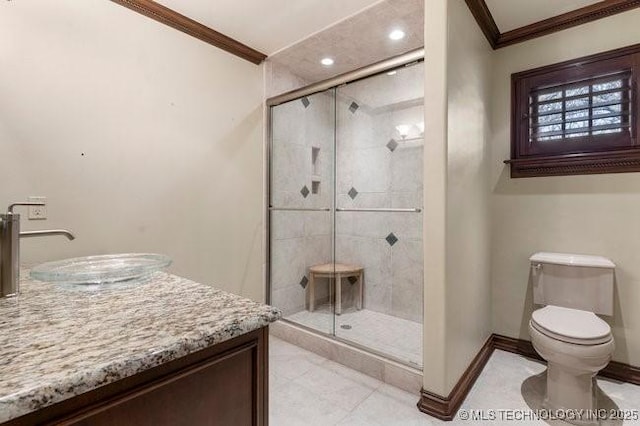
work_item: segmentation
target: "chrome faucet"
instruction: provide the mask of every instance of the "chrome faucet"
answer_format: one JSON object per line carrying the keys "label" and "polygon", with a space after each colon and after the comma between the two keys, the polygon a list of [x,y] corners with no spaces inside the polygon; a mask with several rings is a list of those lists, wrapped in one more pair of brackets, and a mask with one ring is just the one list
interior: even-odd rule
{"label": "chrome faucet", "polygon": [[70,241],[76,238],[71,232],[65,230],[52,230],[30,231],[20,232],[20,215],[14,212],[14,208],[18,206],[42,206],[46,203],[38,202],[23,202],[21,203],[14,203],[9,206],[6,214],[0,214],[0,297],[12,296],[19,293],[20,277],[20,238],[61,235],[67,237]]}

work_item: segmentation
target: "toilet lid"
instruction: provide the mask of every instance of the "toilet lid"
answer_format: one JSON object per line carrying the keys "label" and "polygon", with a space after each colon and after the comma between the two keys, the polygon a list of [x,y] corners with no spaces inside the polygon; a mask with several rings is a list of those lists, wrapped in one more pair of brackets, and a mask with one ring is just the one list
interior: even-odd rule
{"label": "toilet lid", "polygon": [[549,305],[533,312],[532,317],[532,324],[541,332],[553,338],[570,343],[589,345],[604,343],[611,339],[611,330],[609,325],[592,312]]}

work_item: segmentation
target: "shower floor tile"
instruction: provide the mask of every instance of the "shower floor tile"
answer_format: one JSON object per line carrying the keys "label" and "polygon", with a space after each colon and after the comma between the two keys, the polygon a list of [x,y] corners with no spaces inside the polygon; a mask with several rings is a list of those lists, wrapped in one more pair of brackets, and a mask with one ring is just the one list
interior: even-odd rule
{"label": "shower floor tile", "polygon": [[[375,351],[416,367],[422,367],[422,347],[423,331],[422,324],[385,314],[365,309],[359,311],[350,309],[335,317],[335,329],[337,337]],[[313,312],[306,310],[300,311],[286,317],[287,320],[324,333],[331,334],[333,330],[333,320],[334,316],[329,305],[322,305]]]}

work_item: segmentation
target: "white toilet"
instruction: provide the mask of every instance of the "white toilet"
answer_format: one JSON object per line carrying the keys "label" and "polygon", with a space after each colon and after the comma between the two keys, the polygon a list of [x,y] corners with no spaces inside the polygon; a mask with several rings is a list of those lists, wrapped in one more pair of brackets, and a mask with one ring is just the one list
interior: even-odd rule
{"label": "white toilet", "polygon": [[614,342],[609,325],[595,314],[613,316],[613,293],[615,264],[605,257],[554,253],[537,253],[530,257],[533,286],[534,304],[545,306],[534,311],[529,324],[529,331],[534,349],[548,362],[545,404],[547,409],[590,410],[597,409],[594,384],[595,375],[609,363],[614,349]]}

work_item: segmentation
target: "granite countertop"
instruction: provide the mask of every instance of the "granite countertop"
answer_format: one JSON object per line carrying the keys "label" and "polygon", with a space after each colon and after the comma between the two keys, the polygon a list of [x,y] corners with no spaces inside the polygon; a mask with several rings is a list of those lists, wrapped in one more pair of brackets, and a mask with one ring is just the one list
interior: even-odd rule
{"label": "granite countertop", "polygon": [[[279,310],[180,277],[159,271],[138,285],[124,285],[92,291],[23,279],[20,296],[0,299],[0,423],[18,417],[118,380],[263,327],[281,317]],[[28,277],[28,271],[22,271],[22,277]]]}

